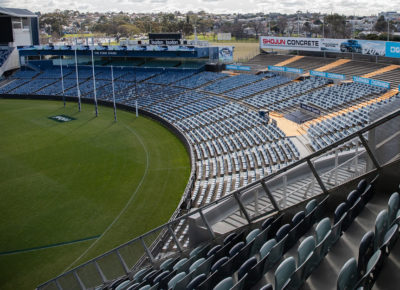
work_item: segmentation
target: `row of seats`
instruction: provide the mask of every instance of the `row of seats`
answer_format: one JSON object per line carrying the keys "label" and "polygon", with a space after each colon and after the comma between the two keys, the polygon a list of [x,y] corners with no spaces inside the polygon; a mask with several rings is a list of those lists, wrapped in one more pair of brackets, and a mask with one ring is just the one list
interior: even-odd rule
{"label": "row of seats", "polygon": [[376,218],[374,231],[368,231],[363,237],[359,246],[358,262],[355,258],[350,258],[343,266],[339,274],[337,281],[337,290],[352,289],[371,289],[383,265],[384,261],[389,255],[394,245],[397,241],[399,234],[400,210],[400,195],[396,192],[390,196],[388,203],[388,208],[380,211]]}
{"label": "row of seats", "polygon": [[314,150],[318,150],[335,142],[357,131],[367,124],[369,123],[369,117],[370,113],[380,107],[389,106],[394,101],[400,99],[400,94],[397,94],[387,99],[376,102],[349,112],[344,113],[311,125],[307,128],[307,134],[311,141],[311,144]]}
{"label": "row of seats", "polygon": [[323,215],[326,208],[327,198],[319,203],[314,199],[307,203],[305,210],[294,215],[290,224],[282,225],[283,216],[270,217],[262,223],[260,227],[252,230],[248,233],[244,231],[233,233],[225,237],[221,244],[214,244],[201,245],[191,251],[187,257],[166,259],[158,268],[143,269],[130,276],[119,279],[108,285],[108,289],[214,289],[248,289],[253,285],[280,260],[284,253],[295,244],[300,237]]}
{"label": "row of seats", "polygon": [[271,110],[278,110],[283,108],[282,104],[284,103],[291,102],[292,98],[299,95],[303,94],[306,92],[328,84],[328,80],[316,77],[311,77],[311,78],[298,82],[292,82],[286,85],[264,92],[243,100],[247,104],[254,106],[258,108],[264,108],[266,107]]}
{"label": "row of seats", "polygon": [[6,48],[8,49],[0,49],[0,68],[7,59],[10,54],[11,50],[10,52],[10,49]]}
{"label": "row of seats", "polygon": [[216,81],[213,83],[203,88],[201,88],[205,91],[215,93],[222,93],[233,89],[242,86],[261,80],[264,77],[260,76],[253,75],[247,74],[242,74],[238,75]]}

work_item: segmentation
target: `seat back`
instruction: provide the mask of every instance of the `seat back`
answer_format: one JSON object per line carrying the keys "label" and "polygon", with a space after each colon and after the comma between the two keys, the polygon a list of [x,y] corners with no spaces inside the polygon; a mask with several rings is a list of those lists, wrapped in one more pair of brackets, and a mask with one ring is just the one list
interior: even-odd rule
{"label": "seat back", "polygon": [[339,204],[336,208],[334,214],[334,224],[336,224],[346,212],[348,208],[347,207],[346,203],[342,202],[344,203]]}
{"label": "seat back", "polygon": [[300,223],[305,217],[305,212],[303,211],[299,211],[301,212],[296,213],[292,219],[291,223],[292,227],[293,227]]}
{"label": "seat back", "polygon": [[310,214],[317,206],[318,204],[316,200],[317,199],[313,199],[311,200],[307,203],[307,204],[305,208],[305,214],[306,216]]}
{"label": "seat back", "polygon": [[277,242],[278,242],[284,238],[289,232],[291,228],[292,227],[288,224],[284,224],[286,225],[281,226],[277,232],[276,234],[276,238]]}
{"label": "seat back", "polygon": [[251,268],[255,266],[257,263],[257,258],[255,257],[251,257],[243,263],[240,267],[238,271],[238,280],[239,280],[247,274]]}
{"label": "seat back", "polygon": [[168,283],[168,289],[173,289],[178,282],[183,279],[186,275],[186,273],[184,272],[180,272],[182,273],[179,273],[172,278]]}
{"label": "seat back", "polygon": [[356,258],[350,258],[344,265],[340,271],[339,274],[337,281],[337,290],[341,290],[354,289],[357,284],[358,280],[358,276],[357,263],[355,259]]}
{"label": "seat back", "polygon": [[153,280],[153,284],[157,284],[160,281],[170,273],[171,272],[167,270],[165,271],[164,271],[156,276]]}
{"label": "seat back", "polygon": [[394,192],[390,197],[388,203],[388,213],[389,225],[391,225],[395,219],[396,217],[397,212],[399,208],[399,200],[400,198],[398,193],[396,192]]}
{"label": "seat back", "polygon": [[143,277],[151,270],[149,269],[141,269],[143,270],[139,270],[133,277],[133,280],[139,282],[141,282]]}
{"label": "seat back", "polygon": [[374,252],[374,242],[375,236],[373,231],[368,231],[362,238],[360,242],[359,248],[358,263],[358,272],[359,276],[363,276],[365,273],[367,264],[370,258]]}
{"label": "seat back", "polygon": [[256,236],[260,233],[260,229],[257,228],[253,230],[246,236],[246,242],[247,244],[254,240]]}
{"label": "seat back", "polygon": [[263,230],[269,227],[273,222],[275,218],[274,217],[270,217],[268,218],[262,223],[261,228]]}
{"label": "seat back", "polygon": [[186,287],[186,290],[191,290],[196,289],[198,285],[199,285],[206,279],[207,275],[203,273],[201,274],[200,274],[191,280]]}
{"label": "seat back", "polygon": [[177,262],[173,267],[173,270],[175,270],[179,271],[180,267],[185,264],[188,259],[189,258],[183,258]]}
{"label": "seat back", "polygon": [[368,182],[364,179],[360,180],[360,181],[357,186],[357,190],[361,196],[362,193],[363,194],[368,184]]}
{"label": "seat back", "polygon": [[209,257],[213,255],[217,252],[222,249],[222,246],[221,245],[217,245],[213,247],[208,251],[206,256]]}
{"label": "seat back", "polygon": [[315,240],[313,236],[310,236],[308,237],[302,241],[298,248],[297,255],[298,253],[298,258],[297,262],[299,268],[307,259],[313,252],[315,248],[316,245]]}
{"label": "seat back", "polygon": [[277,243],[275,239],[271,239],[264,243],[264,244],[261,248],[259,252],[260,254],[260,259],[262,259],[269,254],[271,250]]}
{"label": "seat back", "polygon": [[259,252],[260,249],[267,239],[269,228],[266,229],[261,231],[255,238],[250,252],[250,256],[252,256]]}
{"label": "seat back", "polygon": [[229,256],[231,257],[238,253],[245,245],[245,243],[244,242],[240,242],[236,244],[229,250]]}
{"label": "seat back", "polygon": [[227,244],[234,239],[237,235],[238,234],[234,232],[230,234],[224,238],[223,243],[224,245]]}
{"label": "seat back", "polygon": [[234,285],[234,282],[232,278],[230,277],[228,277],[224,279],[215,286],[213,290],[227,290],[231,289]]}
{"label": "seat back", "polygon": [[384,237],[388,228],[388,214],[387,210],[382,210],[378,215],[375,222],[375,235],[374,250],[376,251],[381,245],[384,239]]}
{"label": "seat back", "polygon": [[348,208],[351,208],[352,207],[359,196],[359,194],[357,190],[354,190],[350,192],[347,196],[346,203]]}
{"label": "seat back", "polygon": [[316,228],[316,243],[318,244],[322,242],[326,237],[329,233],[331,229],[331,224],[329,218],[326,217],[319,222]]}
{"label": "seat back", "polygon": [[211,266],[210,270],[212,273],[218,270],[222,265],[226,263],[229,259],[228,257],[222,257]]}
{"label": "seat back", "polygon": [[295,271],[296,269],[296,265],[294,257],[290,257],[286,259],[280,264],[275,272],[275,290],[281,290],[289,280],[292,275]]}
{"label": "seat back", "polygon": [[201,258],[197,260],[189,267],[189,273],[192,272],[198,268],[205,260],[205,258]]}

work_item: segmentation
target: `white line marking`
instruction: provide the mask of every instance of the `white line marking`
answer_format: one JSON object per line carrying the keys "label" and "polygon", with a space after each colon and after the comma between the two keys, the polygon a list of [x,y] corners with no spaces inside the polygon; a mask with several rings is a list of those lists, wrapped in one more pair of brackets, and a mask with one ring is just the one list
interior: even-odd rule
{"label": "white line marking", "polygon": [[137,187],[124,207],[112,222],[105,230],[100,236],[100,237],[93,242],[85,251],[66,268],[63,272],[64,273],[70,269],[75,263],[85,256],[88,252],[96,243],[102,239],[107,232],[108,232],[124,213],[127,209],[131,203],[136,194],[140,188],[146,177],[148,173],[149,163],[149,154],[146,147],[143,142],[139,135],[133,130],[131,128],[124,124],[124,125],[130,132],[134,134],[139,141],[144,150],[146,154],[146,166],[145,171]]}

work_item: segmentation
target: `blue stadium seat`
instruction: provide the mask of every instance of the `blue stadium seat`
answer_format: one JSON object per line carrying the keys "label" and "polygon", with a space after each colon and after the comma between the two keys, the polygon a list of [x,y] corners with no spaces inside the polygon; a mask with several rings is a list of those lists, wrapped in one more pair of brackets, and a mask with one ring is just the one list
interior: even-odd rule
{"label": "blue stadium seat", "polygon": [[275,272],[275,285],[274,290],[279,290],[284,289],[284,288],[290,281],[291,276],[292,276],[296,269],[296,263],[294,257],[290,257],[286,259],[280,264]]}
{"label": "blue stadium seat", "polygon": [[337,290],[340,290],[355,289],[356,286],[358,282],[357,262],[356,262],[355,258],[350,258],[344,265],[340,271],[337,281]]}
{"label": "blue stadium seat", "polygon": [[374,252],[374,244],[375,236],[373,231],[368,231],[363,237],[360,242],[359,248],[358,263],[358,274],[361,278],[365,273],[367,264]]}

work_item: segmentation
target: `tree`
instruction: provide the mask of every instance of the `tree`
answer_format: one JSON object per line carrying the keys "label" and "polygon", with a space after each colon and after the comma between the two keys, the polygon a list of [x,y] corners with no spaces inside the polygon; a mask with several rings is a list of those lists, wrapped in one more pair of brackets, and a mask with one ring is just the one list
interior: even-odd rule
{"label": "tree", "polygon": [[[388,23],[385,19],[383,15],[381,15],[378,19],[374,26],[374,30],[378,32],[387,32],[388,28]],[[394,21],[389,21],[389,27],[390,31],[396,30],[396,28],[393,22]]]}
{"label": "tree", "polygon": [[277,27],[279,31],[279,33],[281,33],[283,35],[288,25],[286,17],[279,17],[278,21],[277,22]]}
{"label": "tree", "polygon": [[253,28],[256,35],[256,39],[258,39],[259,33],[262,32],[262,31],[264,27],[263,23],[260,21],[250,21],[248,24],[249,27]]}
{"label": "tree", "polygon": [[325,37],[336,38],[349,38],[351,35],[351,26],[347,24],[346,23],[346,17],[343,15],[336,14],[332,14],[325,17]]}

